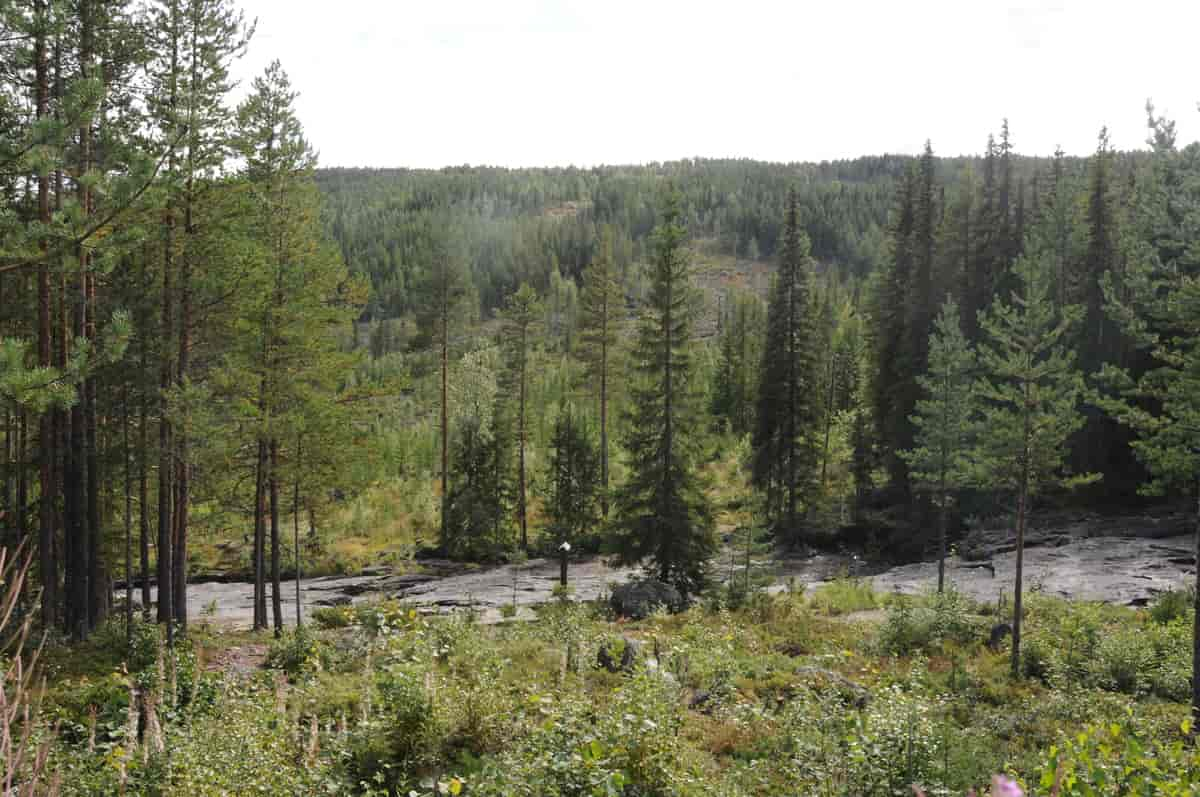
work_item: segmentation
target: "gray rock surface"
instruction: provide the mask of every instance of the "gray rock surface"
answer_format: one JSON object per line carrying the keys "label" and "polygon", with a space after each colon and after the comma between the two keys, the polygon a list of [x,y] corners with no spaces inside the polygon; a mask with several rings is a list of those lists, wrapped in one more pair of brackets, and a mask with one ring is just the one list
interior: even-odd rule
{"label": "gray rock surface", "polygon": [[[1193,543],[1186,515],[1093,520],[1075,518],[1061,524],[1037,521],[1025,555],[1025,588],[1063,597],[1144,606],[1159,592],[1186,585],[1195,579]],[[302,582],[304,609],[390,597],[405,600],[428,614],[470,609],[479,612],[484,623],[501,621],[500,606],[517,602],[517,620],[532,617],[532,606],[550,600],[559,575],[557,560],[535,559],[523,564],[478,569],[441,561],[421,562],[425,572],[401,574],[377,568],[358,576],[309,578]],[[871,579],[878,590],[917,593],[936,586],[937,562],[910,563],[868,576],[865,565],[850,557],[819,553],[812,557],[774,561],[774,591],[786,590],[791,583],[811,589],[846,572]],[[1003,530],[981,535],[948,563],[948,577],[958,589],[980,601],[996,602],[1002,593],[1011,601],[1015,556]],[[193,621],[209,620],[244,627],[252,623],[252,584],[211,582],[189,585],[189,605]],[[621,584],[641,574],[637,569],[609,567],[601,558],[572,562],[569,577],[575,600],[592,600],[609,595],[611,584]],[[294,582],[283,586],[284,617],[289,626],[295,621]],[[727,577],[731,571],[718,559],[714,566],[718,577]]]}

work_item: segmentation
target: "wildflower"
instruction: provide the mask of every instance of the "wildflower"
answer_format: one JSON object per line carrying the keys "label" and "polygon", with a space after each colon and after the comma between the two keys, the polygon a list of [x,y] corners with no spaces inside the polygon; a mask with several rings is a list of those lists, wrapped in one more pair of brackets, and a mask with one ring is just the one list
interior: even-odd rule
{"label": "wildflower", "polygon": [[1000,775],[996,775],[993,779],[992,786],[991,797],[1023,797],[1023,792],[1019,785],[1014,781]]}

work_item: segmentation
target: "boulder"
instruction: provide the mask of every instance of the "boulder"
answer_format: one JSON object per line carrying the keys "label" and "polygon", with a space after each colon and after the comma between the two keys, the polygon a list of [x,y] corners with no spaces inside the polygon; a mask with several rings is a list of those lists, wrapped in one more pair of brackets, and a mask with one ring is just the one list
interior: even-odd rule
{"label": "boulder", "polygon": [[661,606],[672,612],[681,611],[685,606],[685,602],[679,592],[674,586],[655,579],[642,579],[627,582],[614,587],[610,599],[610,605],[617,615],[634,619],[644,619]]}
{"label": "boulder", "polygon": [[597,652],[597,665],[610,672],[630,672],[636,664],[642,652],[642,643],[628,637],[621,637],[620,641],[607,640],[602,643]]}
{"label": "boulder", "polygon": [[1012,630],[1011,626],[1006,623],[1001,623],[992,627],[987,645],[991,650],[995,651],[999,650],[1001,644],[1006,637],[1011,636]]}

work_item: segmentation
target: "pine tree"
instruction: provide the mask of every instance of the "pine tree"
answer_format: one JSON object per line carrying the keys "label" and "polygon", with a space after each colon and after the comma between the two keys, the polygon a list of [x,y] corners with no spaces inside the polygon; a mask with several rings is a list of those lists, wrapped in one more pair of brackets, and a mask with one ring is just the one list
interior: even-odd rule
{"label": "pine tree", "polygon": [[583,277],[583,288],[580,304],[580,352],[590,380],[596,387],[598,398],[601,503],[603,516],[608,516],[609,472],[609,437],[608,422],[611,387],[612,362],[625,312],[625,297],[619,274],[613,258],[612,231],[607,227],[603,233],[600,257],[585,270]]}
{"label": "pine tree", "polygon": [[[1137,249],[1121,285],[1112,280],[1105,280],[1105,313],[1116,322],[1131,344],[1150,355],[1150,365],[1140,372],[1110,362],[1102,369],[1101,382],[1112,390],[1099,398],[1100,407],[1136,434],[1131,446],[1138,459],[1148,470],[1152,479],[1140,487],[1141,492],[1152,495],[1196,491],[1195,550],[1200,557],[1200,252],[1179,234],[1200,224],[1200,205],[1194,188],[1183,177],[1180,153],[1175,149],[1173,123],[1154,116],[1152,105],[1147,108],[1153,151],[1152,169],[1138,223],[1144,244]],[[1193,659],[1191,712],[1194,727],[1200,727],[1200,567],[1194,590]]]}
{"label": "pine tree", "polygon": [[542,312],[541,303],[532,287],[523,283],[518,290],[509,296],[503,313],[506,347],[508,355],[508,367],[512,380],[516,383],[518,464],[517,507],[521,549],[528,552],[528,532],[526,448],[527,444],[526,411],[529,364],[538,320]]}
{"label": "pine tree", "polygon": [[594,549],[600,537],[595,533],[602,520],[600,502],[600,456],[598,448],[584,421],[569,403],[559,409],[553,428],[545,508],[554,547],[563,542],[569,542],[574,550]]}
{"label": "pine tree", "polygon": [[631,370],[631,397],[625,442],[629,458],[629,476],[618,492],[617,560],[629,564],[648,560],[647,568],[663,581],[674,585],[685,596],[695,596],[708,581],[708,563],[715,549],[712,513],[697,473],[699,422],[691,349],[691,329],[696,310],[696,295],[690,283],[690,267],[685,246],[679,195],[668,193],[655,234],[655,256],[649,270],[650,293],[640,321]]}
{"label": "pine tree", "polygon": [[739,437],[749,434],[753,431],[757,389],[756,372],[761,365],[765,323],[762,301],[755,295],[736,291],[728,297],[718,335],[718,359],[711,408],[715,417],[725,422],[730,432]]}
{"label": "pine tree", "polygon": [[872,334],[875,346],[875,361],[876,375],[873,383],[872,412],[877,428],[881,455],[892,485],[908,493],[907,469],[898,452],[911,446],[911,432],[907,417],[904,386],[916,371],[909,358],[912,350],[908,343],[908,312],[913,274],[913,234],[918,181],[914,170],[910,169],[901,184],[890,232],[890,257],[875,286],[872,309]]}
{"label": "pine tree", "polygon": [[454,233],[446,228],[436,235],[432,246],[433,260],[416,292],[423,297],[418,307],[417,323],[420,334],[414,341],[414,347],[430,343],[438,347],[440,374],[440,409],[441,543],[445,548],[450,538],[446,523],[450,489],[449,447],[450,443],[448,384],[449,375],[451,336],[462,317],[468,293],[468,279],[465,273],[461,248],[453,238]]}
{"label": "pine tree", "polygon": [[1016,495],[1016,571],[1014,591],[1012,633],[1012,674],[1018,678],[1020,673],[1024,538],[1031,500],[1049,486],[1078,484],[1086,479],[1065,476],[1067,441],[1083,424],[1080,405],[1084,389],[1082,377],[1065,342],[1080,313],[1073,307],[1056,308],[1051,301],[1047,265],[1030,257],[1022,257],[1015,266],[1016,289],[1007,300],[998,298],[980,321],[985,338],[980,348],[981,378],[978,389],[984,404],[974,458],[981,483],[994,489],[1010,491]]}
{"label": "pine tree", "polygon": [[768,509],[773,512],[779,536],[792,544],[799,542],[800,524],[799,504],[803,495],[807,505],[812,505],[819,452],[819,416],[820,400],[815,309],[810,292],[811,261],[807,236],[800,229],[794,191],[790,196],[785,220],[779,270],[774,284],[767,314],[767,327],[759,385],[754,441],[754,482],[768,493]]}
{"label": "pine tree", "polygon": [[918,380],[925,397],[917,402],[912,420],[915,431],[915,448],[902,452],[917,488],[935,493],[935,502],[939,511],[939,531],[938,592],[944,590],[948,512],[955,494],[968,485],[970,477],[970,448],[978,403],[976,394],[975,353],[963,333],[956,302],[949,298],[944,304],[930,336],[928,369]]}

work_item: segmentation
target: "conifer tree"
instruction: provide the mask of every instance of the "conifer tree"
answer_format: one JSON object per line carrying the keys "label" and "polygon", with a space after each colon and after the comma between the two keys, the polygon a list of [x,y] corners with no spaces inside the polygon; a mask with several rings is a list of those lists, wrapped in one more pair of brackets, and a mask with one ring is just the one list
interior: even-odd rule
{"label": "conifer tree", "polygon": [[600,507],[599,450],[584,420],[569,403],[560,408],[555,420],[551,441],[546,503],[546,512],[555,547],[562,542],[569,542],[574,550],[593,549],[598,538],[595,532],[601,521]]}
{"label": "conifer tree", "polygon": [[819,452],[820,379],[817,364],[816,310],[810,292],[811,261],[808,238],[799,227],[796,195],[791,192],[785,220],[779,268],[767,312],[767,327],[760,378],[754,440],[754,482],[768,493],[768,507],[774,511],[778,536],[793,545],[800,541],[800,500],[811,506]]}
{"label": "conifer tree", "polygon": [[971,444],[978,402],[976,395],[975,353],[962,331],[957,305],[951,298],[944,303],[930,337],[928,370],[917,379],[925,397],[917,402],[912,421],[915,431],[915,448],[902,452],[917,487],[935,494],[939,515],[938,592],[944,590],[948,514],[954,495],[969,484]]}
{"label": "conifer tree", "polygon": [[755,295],[735,291],[726,302],[718,338],[718,359],[712,401],[712,411],[716,418],[724,420],[730,432],[739,437],[753,432],[757,385],[756,372],[761,365],[765,322],[762,301]]}
{"label": "conifer tree", "polygon": [[625,297],[618,270],[613,258],[612,231],[606,228],[603,234],[600,257],[590,264],[583,274],[583,287],[580,303],[580,351],[590,380],[596,387],[598,399],[601,504],[603,515],[608,516],[609,470],[609,437],[608,426],[611,366],[625,312]]}
{"label": "conifer tree", "polygon": [[[1200,251],[1189,245],[1181,231],[1200,229],[1200,200],[1195,187],[1183,178],[1182,159],[1175,147],[1173,122],[1154,116],[1153,106],[1146,107],[1153,151],[1151,170],[1143,207],[1139,209],[1142,242],[1131,259],[1120,290],[1114,279],[1104,280],[1106,314],[1116,322],[1131,344],[1150,356],[1149,366],[1139,373],[1128,367],[1110,363],[1103,367],[1100,381],[1112,391],[1099,396],[1100,407],[1135,433],[1131,447],[1152,478],[1139,489],[1149,495],[1195,492],[1195,549],[1200,563]],[[1200,727],[1200,567],[1193,590],[1194,601],[1191,714],[1194,727]]]}
{"label": "conifer tree", "polygon": [[880,454],[892,485],[907,494],[908,486],[907,468],[897,453],[911,445],[911,434],[904,400],[906,393],[904,386],[914,372],[907,328],[909,299],[913,276],[913,233],[918,182],[916,172],[910,168],[901,184],[890,231],[890,256],[876,282],[871,310],[876,374],[873,383],[872,409],[881,449]]}
{"label": "conifer tree", "polygon": [[503,314],[509,373],[516,384],[518,465],[517,507],[521,549],[528,552],[528,530],[526,449],[527,445],[526,410],[529,365],[538,318],[542,312],[541,303],[532,287],[523,283],[518,290],[509,296]]}
{"label": "conifer tree", "polygon": [[449,452],[450,442],[448,385],[450,361],[451,336],[462,315],[468,292],[467,277],[464,271],[461,248],[452,237],[454,233],[447,228],[435,234],[432,246],[433,259],[417,292],[424,298],[418,306],[417,323],[421,334],[414,341],[415,347],[430,342],[438,348],[440,375],[440,419],[439,426],[441,494],[440,507],[441,545],[445,546],[449,539],[446,516],[450,494],[450,463]]}
{"label": "conifer tree", "polygon": [[1080,316],[1076,307],[1056,308],[1051,301],[1047,265],[1030,257],[1022,257],[1014,269],[1016,289],[1008,299],[997,299],[979,321],[985,337],[980,348],[980,364],[983,375],[977,389],[984,405],[974,459],[982,485],[1016,494],[1016,567],[1012,625],[1012,674],[1019,678],[1020,672],[1024,540],[1031,500],[1048,487],[1081,483],[1084,477],[1068,478],[1065,471],[1068,439],[1083,425],[1080,404],[1084,389],[1082,376],[1076,367],[1074,353],[1066,346],[1066,338]]}
{"label": "conifer tree", "polygon": [[655,255],[649,272],[650,292],[640,322],[632,361],[631,393],[625,442],[629,460],[629,476],[618,492],[617,560],[629,564],[647,561],[647,568],[660,579],[675,586],[685,597],[696,595],[708,582],[708,564],[715,548],[712,530],[713,516],[696,470],[699,456],[697,389],[691,351],[691,331],[697,303],[692,285],[679,196],[673,191],[666,196],[654,237]]}

